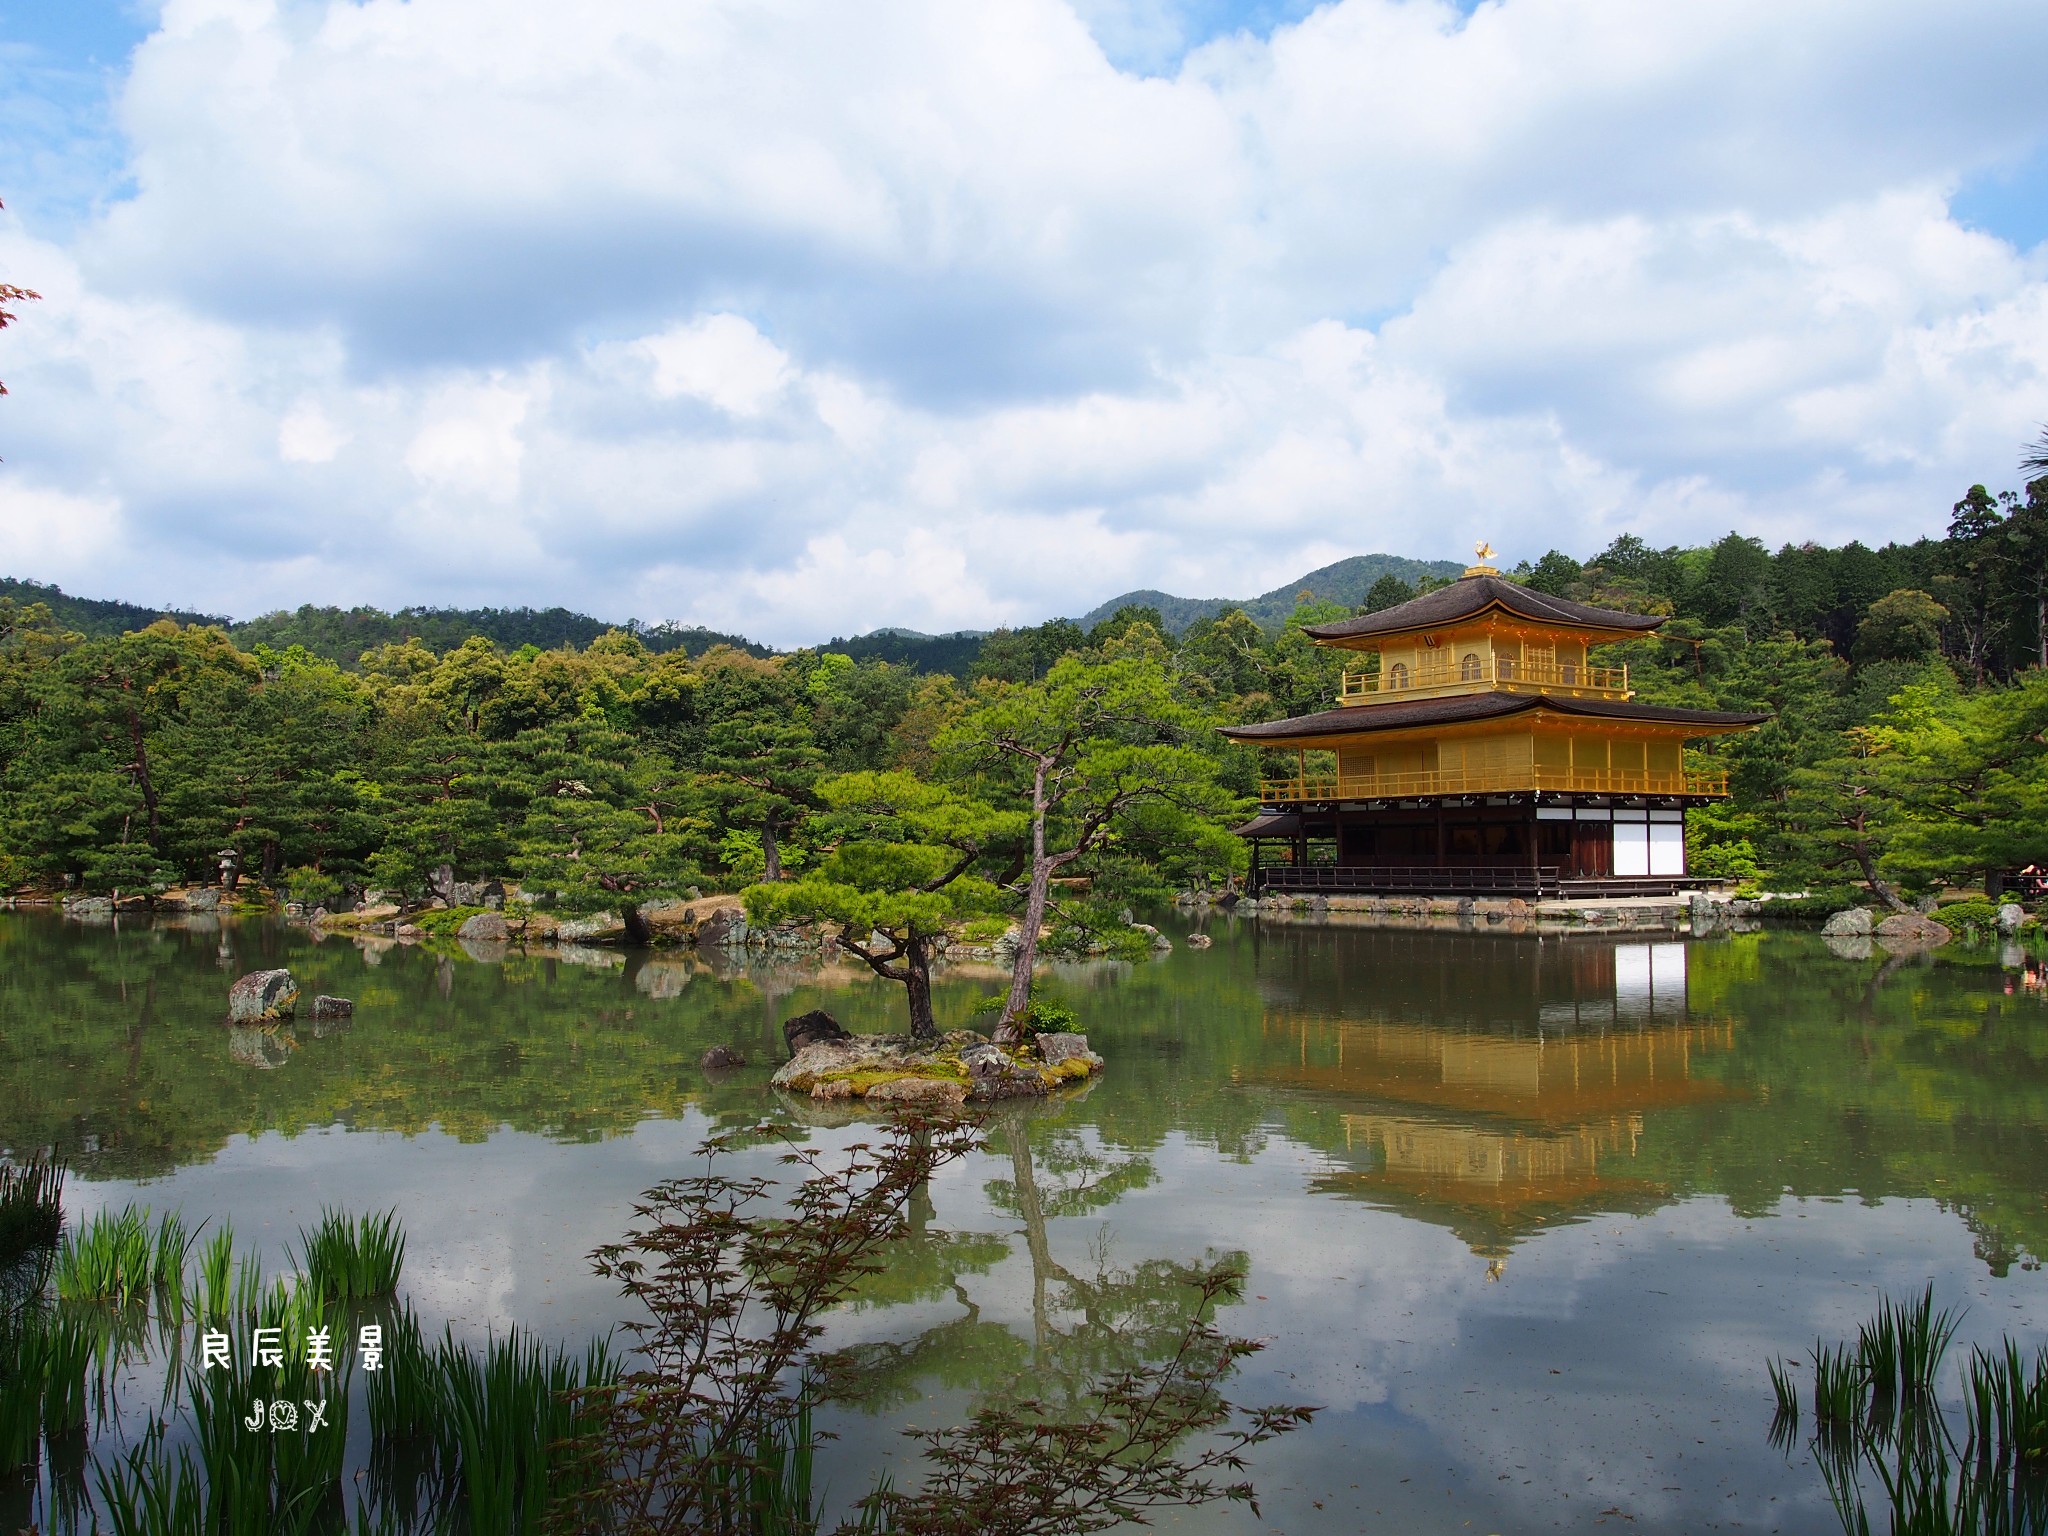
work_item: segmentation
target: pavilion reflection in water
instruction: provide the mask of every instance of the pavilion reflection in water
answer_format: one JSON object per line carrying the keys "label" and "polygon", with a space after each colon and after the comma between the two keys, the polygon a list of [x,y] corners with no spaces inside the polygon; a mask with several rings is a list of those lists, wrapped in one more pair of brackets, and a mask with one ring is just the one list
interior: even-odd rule
{"label": "pavilion reflection in water", "polygon": [[1400,984],[1344,1016],[1278,1005],[1266,1011],[1267,1036],[1293,1036],[1286,1059],[1269,1055],[1265,1081],[1304,1092],[1336,1114],[1342,1140],[1329,1148],[1344,1166],[1315,1180],[1318,1192],[1365,1200],[1451,1229],[1498,1270],[1517,1240],[1544,1226],[1606,1212],[1650,1210],[1670,1196],[1666,1186],[1632,1172],[1648,1115],[1725,1099],[1728,1090],[1698,1069],[1703,1058],[1733,1048],[1733,1025],[1693,1017],[1687,989],[1687,948],[1682,942],[1626,942],[1577,936],[1521,941],[1525,992],[1490,1019],[1477,1019],[1462,1005],[1448,1019]]}

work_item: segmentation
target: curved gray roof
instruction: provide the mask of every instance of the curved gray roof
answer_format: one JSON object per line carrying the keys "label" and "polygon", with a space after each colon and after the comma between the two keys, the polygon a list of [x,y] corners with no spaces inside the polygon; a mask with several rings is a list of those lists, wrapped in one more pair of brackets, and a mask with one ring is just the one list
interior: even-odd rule
{"label": "curved gray roof", "polygon": [[1639,615],[1591,607],[1541,593],[1496,575],[1472,575],[1390,608],[1361,617],[1305,628],[1305,633],[1317,640],[1340,639],[1436,628],[1476,615],[1496,606],[1529,620],[1586,628],[1651,632],[1666,622],[1663,617]]}

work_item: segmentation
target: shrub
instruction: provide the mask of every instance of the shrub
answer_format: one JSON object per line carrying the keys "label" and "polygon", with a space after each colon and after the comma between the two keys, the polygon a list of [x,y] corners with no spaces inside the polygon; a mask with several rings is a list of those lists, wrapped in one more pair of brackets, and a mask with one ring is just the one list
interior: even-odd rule
{"label": "shrub", "polygon": [[1964,900],[1941,906],[1933,915],[1936,920],[1951,930],[1957,937],[1979,942],[1997,936],[1997,908],[1993,903],[1983,900]]}

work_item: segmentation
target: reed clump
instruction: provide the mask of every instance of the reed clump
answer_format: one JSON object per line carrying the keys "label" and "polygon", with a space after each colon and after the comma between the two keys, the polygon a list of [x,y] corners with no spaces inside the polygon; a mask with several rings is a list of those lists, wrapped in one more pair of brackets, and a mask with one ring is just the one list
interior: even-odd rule
{"label": "reed clump", "polygon": [[56,1252],[54,1275],[58,1297],[65,1302],[129,1306],[159,1295],[171,1313],[182,1316],[187,1287],[185,1265],[197,1232],[188,1231],[179,1213],[168,1213],[152,1228],[149,1209],[132,1205],[100,1211],[79,1230],[66,1237]]}
{"label": "reed clump", "polygon": [[406,1239],[397,1221],[396,1209],[355,1217],[327,1208],[315,1228],[301,1231],[301,1269],[314,1289],[332,1299],[346,1303],[395,1296],[402,1271]]}
{"label": "reed clump", "polygon": [[62,1193],[66,1170],[62,1161],[35,1157],[22,1164],[0,1164],[0,1271],[10,1270],[27,1260],[55,1249],[61,1239],[63,1222]]}
{"label": "reed clump", "polygon": [[[1854,1536],[1872,1531],[1872,1505],[1889,1511],[1890,1530],[1919,1536],[2040,1536],[2048,1531],[2048,1347],[2028,1359],[2010,1339],[1997,1349],[1973,1348],[1960,1370],[1960,1420],[1939,1401],[1940,1377],[1960,1319],[1954,1311],[1934,1309],[1931,1286],[1912,1301],[1883,1303],[1852,1345],[1817,1342],[1811,1352],[1814,1431],[1809,1445],[1844,1530]],[[1789,1361],[1771,1361],[1769,1367],[1776,1405],[1771,1439],[1789,1451],[1798,1441],[1800,1399]]]}
{"label": "reed clump", "polygon": [[[156,1222],[134,1207],[102,1212],[64,1244],[51,1286],[0,1318],[0,1474],[44,1464],[43,1525],[119,1536],[459,1532],[464,1536],[631,1535],[681,1529],[709,1536],[816,1536],[814,1411],[832,1377],[817,1349],[826,1310],[849,1300],[907,1228],[907,1205],[936,1169],[979,1144],[970,1127],[902,1124],[880,1148],[786,1148],[787,1179],[711,1173],[650,1191],[637,1230],[593,1259],[644,1311],[629,1358],[601,1339],[579,1353],[514,1329],[477,1347],[445,1333],[431,1343],[396,1290],[405,1244],[394,1213],[358,1218],[331,1211],[304,1234],[299,1273],[269,1279],[223,1225],[205,1243],[176,1216]],[[1024,1403],[982,1409],[965,1428],[919,1435],[932,1474],[914,1490],[876,1485],[845,1532],[910,1536],[1079,1536],[1164,1504],[1251,1497],[1248,1483],[1210,1480],[1241,1468],[1243,1451],[1307,1421],[1308,1408],[1239,1409],[1223,1395],[1222,1381],[1258,1344],[1220,1334],[1207,1319],[1240,1278],[1223,1267],[1197,1276],[1186,1324],[1167,1358],[1108,1376],[1075,1409]],[[163,1396],[135,1433],[109,1383],[148,1355],[154,1320]],[[712,1142],[711,1157],[735,1150],[745,1135]],[[376,1329],[374,1367],[362,1338]]]}

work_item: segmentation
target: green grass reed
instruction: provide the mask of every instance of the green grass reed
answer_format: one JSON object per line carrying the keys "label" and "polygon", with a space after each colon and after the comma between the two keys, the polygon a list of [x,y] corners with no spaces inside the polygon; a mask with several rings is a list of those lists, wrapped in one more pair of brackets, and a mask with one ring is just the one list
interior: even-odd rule
{"label": "green grass reed", "polygon": [[354,1217],[335,1210],[324,1210],[317,1226],[301,1232],[301,1268],[321,1295],[340,1301],[364,1301],[395,1295],[403,1265],[405,1239],[394,1210]]}
{"label": "green grass reed", "polygon": [[56,1254],[55,1279],[60,1300],[123,1306],[147,1300],[160,1280],[182,1297],[184,1256],[191,1243],[181,1218],[172,1213],[152,1231],[148,1209],[129,1205],[117,1210],[103,1210],[63,1241]]}
{"label": "green grass reed", "polygon": [[0,1270],[10,1269],[34,1256],[54,1249],[60,1241],[63,1223],[62,1191],[66,1170],[62,1161],[36,1158],[22,1164],[0,1164]]}
{"label": "green grass reed", "polygon": [[[1998,1351],[1973,1350],[1962,1372],[1962,1422],[1960,1434],[1938,1402],[1938,1385],[1959,1318],[1951,1311],[1934,1309],[1931,1287],[1912,1301],[1883,1303],[1852,1346],[1817,1343],[1813,1351],[1815,1432],[1811,1448],[1844,1532],[1860,1536],[1873,1530],[1871,1503],[1888,1512],[1888,1528],[1897,1536],[2044,1536],[2048,1531],[2048,1348],[2029,1359],[2009,1340]],[[1799,1398],[1786,1365],[1770,1363],[1776,1408],[1771,1439],[1790,1452]]]}
{"label": "green grass reed", "polygon": [[197,1269],[194,1299],[200,1318],[209,1322],[227,1319],[234,1305],[235,1254],[232,1229],[224,1224],[215,1231],[212,1239],[201,1251]]}
{"label": "green grass reed", "polygon": [[216,1527],[208,1526],[206,1488],[188,1448],[180,1446],[174,1459],[166,1452],[159,1429],[109,1465],[95,1466],[95,1478],[106,1515],[108,1536],[211,1536]]}
{"label": "green grass reed", "polygon": [[574,1441],[588,1430],[588,1419],[576,1405],[580,1393],[615,1382],[619,1370],[603,1341],[592,1344],[580,1361],[563,1349],[547,1350],[515,1328],[478,1352],[445,1335],[434,1359],[442,1395],[437,1426],[441,1466],[457,1470],[472,1533],[480,1536],[522,1536],[539,1531],[559,1473],[574,1462]]}

